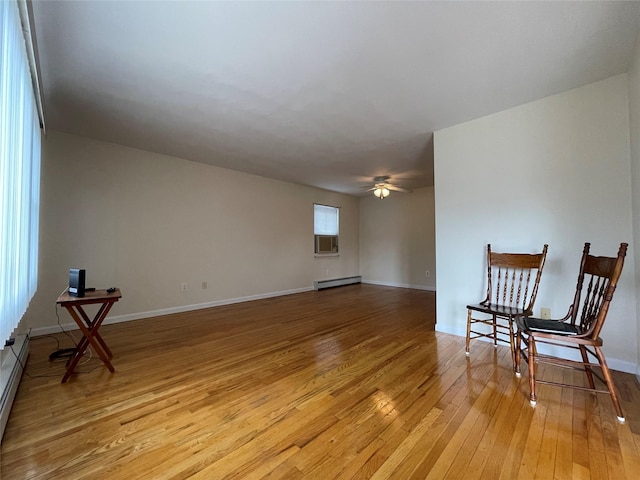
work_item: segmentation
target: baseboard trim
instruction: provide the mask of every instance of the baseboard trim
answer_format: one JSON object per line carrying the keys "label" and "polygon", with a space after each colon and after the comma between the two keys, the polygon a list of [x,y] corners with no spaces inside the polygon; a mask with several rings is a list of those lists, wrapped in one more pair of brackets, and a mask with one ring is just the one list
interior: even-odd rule
{"label": "baseboard trim", "polygon": [[[635,374],[640,382],[640,365],[624,360],[618,359],[609,355],[606,355],[607,364],[610,369],[627,373]],[[461,337],[466,337],[466,328],[449,328],[437,322],[435,330],[438,332],[449,334]],[[488,339],[480,338],[474,341],[489,341]]]}
{"label": "baseboard trim", "polygon": [[638,365],[632,362],[627,361],[618,359],[608,356],[606,356],[606,360],[607,364],[610,369],[627,373],[634,374],[638,369]]}
{"label": "baseboard trim", "polygon": [[[302,288],[233,298],[214,301],[155,310],[115,316],[110,316],[106,318],[103,324],[112,324],[126,322],[141,319],[191,311],[257,300],[313,291],[313,287]],[[66,331],[79,329],[75,323],[65,324],[31,329],[31,336],[41,336],[61,332],[60,326]]]}
{"label": "baseboard trim", "polygon": [[420,285],[406,284],[391,282],[385,282],[370,280],[363,279],[361,283],[382,286],[387,286],[392,287],[413,289],[429,291],[436,291],[435,287]]}
{"label": "baseboard trim", "polygon": [[437,333],[438,332],[449,334],[456,336],[466,337],[466,323],[460,328],[451,328],[451,325],[447,325],[442,323],[436,323],[435,329]]}

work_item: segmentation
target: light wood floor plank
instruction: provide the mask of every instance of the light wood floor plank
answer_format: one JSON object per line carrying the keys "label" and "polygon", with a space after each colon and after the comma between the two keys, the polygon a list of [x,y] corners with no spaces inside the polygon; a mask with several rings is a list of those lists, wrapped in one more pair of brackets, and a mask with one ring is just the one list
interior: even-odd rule
{"label": "light wood floor plank", "polygon": [[[95,358],[85,358],[70,382],[61,384],[65,361],[48,361],[59,340],[64,348],[72,345],[65,334],[31,339],[31,352],[1,446],[0,473],[2,480],[241,479],[382,479],[567,478],[612,479],[635,478],[640,466],[640,389],[634,376],[613,372],[628,423],[618,425],[609,397],[546,386],[539,387],[537,408],[528,405],[528,377],[514,378],[509,348],[474,340],[469,358],[464,355],[464,338],[434,332],[435,296],[433,292],[367,285],[356,285],[317,292],[311,292],[105,326],[100,331],[113,353],[114,375]],[[540,374],[582,382],[580,374],[543,366]]]}
{"label": "light wood floor plank", "polygon": [[[573,448],[573,437],[571,433],[573,422],[573,408],[574,396],[575,390],[566,388],[561,390],[561,395],[558,422],[558,432],[556,448],[556,456],[554,478],[558,480],[573,480],[573,460],[572,456]],[[573,383],[573,371],[568,369],[562,372],[562,383]]]}

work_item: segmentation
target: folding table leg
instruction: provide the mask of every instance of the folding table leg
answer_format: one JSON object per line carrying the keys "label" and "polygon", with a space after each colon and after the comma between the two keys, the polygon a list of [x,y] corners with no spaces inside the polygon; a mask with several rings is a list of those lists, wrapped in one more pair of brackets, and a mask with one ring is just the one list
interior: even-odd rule
{"label": "folding table leg", "polygon": [[97,333],[97,331],[108,313],[114,302],[110,302],[105,304],[101,307],[93,321],[90,320],[80,305],[76,306],[77,310],[80,312],[80,316],[72,306],[66,307],[72,317],[79,327],[83,334],[83,338],[79,343],[76,352],[69,363],[67,370],[62,379],[62,383],[65,383],[72,374],[80,359],[90,344],[94,349],[99,357],[111,372],[116,372],[109,360],[112,356],[107,347],[108,354],[102,347],[104,342]]}

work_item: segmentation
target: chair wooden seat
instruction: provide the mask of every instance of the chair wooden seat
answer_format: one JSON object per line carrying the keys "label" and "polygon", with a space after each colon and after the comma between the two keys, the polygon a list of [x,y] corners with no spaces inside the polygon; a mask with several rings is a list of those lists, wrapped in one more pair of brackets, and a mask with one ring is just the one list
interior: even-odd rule
{"label": "chair wooden seat", "polygon": [[[621,243],[616,257],[597,257],[589,254],[590,244],[585,243],[574,298],[566,316],[558,320],[545,320],[534,318],[517,318],[517,340],[516,375],[520,373],[520,366],[522,357],[528,363],[530,390],[530,402],[534,407],[537,401],[536,390],[536,383],[555,385],[610,395],[619,421],[623,423],[625,419],[619,403],[616,389],[601,348],[603,343],[600,333],[605,321],[622,269],[627,248],[627,243]],[[590,387],[543,380],[536,376],[536,365],[541,363],[584,370]],[[539,353],[539,344],[546,344],[557,347],[554,352],[570,349],[579,350],[582,361],[571,360],[563,356]],[[601,381],[607,389],[595,386],[594,377]],[[594,368],[600,369],[602,376],[597,373]]]}
{"label": "chair wooden seat", "polygon": [[485,304],[480,303],[474,304],[467,305],[467,308],[472,310],[489,314],[494,314],[505,317],[514,317],[526,316],[532,313],[523,309],[524,308],[512,307],[507,305],[503,305],[491,303]]}
{"label": "chair wooden seat", "polygon": [[[481,337],[491,340],[497,348],[497,342],[509,343],[514,369],[515,369],[515,332],[513,323],[516,318],[532,315],[539,284],[547,253],[548,245],[544,245],[542,252],[533,254],[523,253],[502,253],[492,252],[490,243],[487,247],[487,291],[486,298],[481,302],[467,305],[467,327],[465,353],[469,356],[470,348],[470,340]],[[483,314],[488,316],[481,318],[475,314]]]}
{"label": "chair wooden seat", "polygon": [[563,337],[570,335],[580,335],[586,333],[580,329],[580,327],[564,321],[548,319],[541,319],[533,317],[528,317],[524,318],[517,318],[516,320],[517,326],[523,330],[529,330],[532,334],[545,333],[553,336],[557,335]]}

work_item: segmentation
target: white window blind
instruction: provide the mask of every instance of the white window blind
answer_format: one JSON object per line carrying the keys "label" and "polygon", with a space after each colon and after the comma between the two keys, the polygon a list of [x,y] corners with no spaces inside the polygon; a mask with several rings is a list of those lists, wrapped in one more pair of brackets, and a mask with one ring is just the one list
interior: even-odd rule
{"label": "white window blind", "polygon": [[37,288],[38,240],[40,165],[40,127],[18,7],[15,1],[0,1],[0,350],[18,324]]}
{"label": "white window blind", "polygon": [[314,235],[328,235],[337,236],[339,232],[339,209],[336,207],[327,206],[318,204],[314,204]]}

